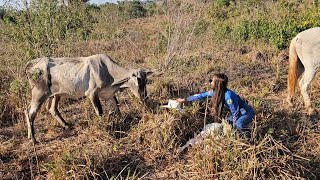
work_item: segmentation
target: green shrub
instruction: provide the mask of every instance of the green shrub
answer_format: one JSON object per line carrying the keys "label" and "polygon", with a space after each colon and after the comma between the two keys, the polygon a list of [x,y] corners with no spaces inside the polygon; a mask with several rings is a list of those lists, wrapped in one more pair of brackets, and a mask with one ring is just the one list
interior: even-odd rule
{"label": "green shrub", "polygon": [[215,2],[220,6],[229,6],[232,1],[233,3],[233,0],[216,0]]}
{"label": "green shrub", "polygon": [[139,1],[122,1],[124,2],[119,2],[119,9],[125,17],[132,18],[146,17],[145,16],[147,11],[146,10],[143,6],[141,2]]}
{"label": "green shrub", "polygon": [[122,37],[127,33],[125,29],[125,23],[127,22],[128,18],[124,17],[121,13],[119,9],[119,5],[110,3],[107,3],[103,5],[99,5],[99,9],[90,10],[91,13],[97,23],[94,24],[94,28],[92,32],[90,34],[90,38],[99,40],[101,39],[105,39],[107,40]]}
{"label": "green shrub", "polygon": [[204,20],[201,20],[197,22],[195,26],[194,31],[195,34],[199,34],[204,33],[207,29],[209,25],[209,22],[208,22]]}
{"label": "green shrub", "polygon": [[214,38],[222,39],[226,39],[230,38],[229,36],[231,35],[232,29],[229,25],[225,24],[221,24],[221,26],[217,25],[217,26],[214,30],[215,36]]}
{"label": "green shrub", "polygon": [[19,93],[20,89],[21,89],[21,85],[19,81],[15,80],[11,82],[10,85],[9,91],[13,93]]}
{"label": "green shrub", "polygon": [[170,38],[170,37],[174,30],[173,25],[173,24],[169,22],[165,22],[161,25],[163,30],[163,31],[158,33],[158,44],[157,48],[159,52],[166,52],[167,50],[168,42]]}
{"label": "green shrub", "polygon": [[157,8],[157,6],[155,2],[153,1],[147,1],[144,6],[146,13],[145,12],[146,16],[151,16],[155,14],[157,12],[159,12]]}
{"label": "green shrub", "polygon": [[[210,13],[217,25],[214,29],[215,34],[223,38],[227,38],[239,41],[245,41],[262,40],[270,43],[275,47],[279,49],[283,49],[287,47],[290,41],[295,35],[304,30],[320,25],[320,12],[316,6],[298,12],[296,7],[298,6],[297,2],[272,2],[275,3],[279,3],[279,9],[275,12],[269,7],[264,7],[264,4],[259,4],[259,8],[250,5],[252,1],[249,0],[242,3],[238,6],[222,7],[218,8],[214,4],[212,7]],[[277,17],[269,16],[273,13],[279,13]],[[242,16],[234,16],[239,13],[244,15]],[[255,11],[255,14],[251,13]],[[223,3],[224,1],[219,2]]]}
{"label": "green shrub", "polygon": [[5,10],[1,5],[0,7],[0,20],[3,20],[5,14]]}
{"label": "green shrub", "polygon": [[53,55],[58,47],[59,42],[62,41],[69,40],[73,42],[76,40],[83,40],[87,38],[91,32],[92,24],[91,17],[88,11],[86,4],[76,1],[66,7],[60,6],[58,0],[47,1],[45,0],[35,0],[30,4],[26,10],[11,9],[6,15],[8,20],[5,21],[9,31],[6,34],[24,49],[29,58],[44,56],[49,56]]}

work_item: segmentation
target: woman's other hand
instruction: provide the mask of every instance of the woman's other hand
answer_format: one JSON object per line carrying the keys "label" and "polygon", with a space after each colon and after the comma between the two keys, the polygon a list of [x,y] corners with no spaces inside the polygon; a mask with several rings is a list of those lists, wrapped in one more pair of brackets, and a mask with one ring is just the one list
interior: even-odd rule
{"label": "woman's other hand", "polygon": [[176,101],[180,103],[186,102],[185,101],[185,99],[181,98],[176,99]]}

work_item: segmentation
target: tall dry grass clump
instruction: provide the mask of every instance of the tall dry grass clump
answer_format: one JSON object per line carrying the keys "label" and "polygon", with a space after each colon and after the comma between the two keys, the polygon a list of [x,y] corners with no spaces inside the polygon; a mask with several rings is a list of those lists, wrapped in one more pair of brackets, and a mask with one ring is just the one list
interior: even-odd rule
{"label": "tall dry grass clump", "polygon": [[197,147],[188,154],[187,164],[184,169],[180,170],[185,174],[189,174],[191,176],[202,178],[243,179],[275,179],[279,178],[284,179],[294,179],[303,176],[310,175],[309,171],[300,161],[305,159],[298,156],[293,155],[292,152],[281,143],[276,140],[271,136],[267,136],[253,146],[242,140],[235,137],[231,138],[225,138],[219,139],[212,137]]}

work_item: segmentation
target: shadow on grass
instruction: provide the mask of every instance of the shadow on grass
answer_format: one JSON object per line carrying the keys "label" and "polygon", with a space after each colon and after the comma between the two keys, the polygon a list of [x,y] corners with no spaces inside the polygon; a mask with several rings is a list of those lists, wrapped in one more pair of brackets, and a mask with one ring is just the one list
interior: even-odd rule
{"label": "shadow on grass", "polygon": [[143,176],[147,173],[149,173],[152,171],[153,167],[145,164],[145,161],[142,155],[140,155],[138,151],[134,151],[127,154],[120,155],[117,157],[113,157],[106,160],[102,165],[102,167],[98,167],[97,169],[99,176],[99,178],[104,179],[108,179],[112,178],[119,179],[134,178],[138,178]]}
{"label": "shadow on grass", "polygon": [[285,109],[283,110],[277,110],[270,113],[272,115],[269,117],[264,119],[261,117],[262,121],[257,123],[257,130],[255,142],[260,142],[266,135],[270,135],[276,140],[282,144],[291,151],[292,155],[299,155],[297,163],[301,164],[306,168],[306,172],[300,172],[306,175],[303,176],[313,179],[319,179],[320,175],[320,163],[319,154],[314,153],[315,151],[310,152],[308,149],[314,149],[317,143],[314,142],[314,136],[319,137],[319,133],[320,124],[318,118],[320,114],[314,114],[310,116],[303,112],[299,111],[290,111]]}
{"label": "shadow on grass", "polygon": [[130,113],[132,114],[127,114],[124,118],[114,117],[110,118],[111,120],[111,125],[110,125],[106,128],[108,132],[113,138],[120,139],[128,136],[128,134],[132,127],[139,123],[140,119],[141,121],[141,117],[139,114],[135,113]]}
{"label": "shadow on grass", "polygon": [[257,119],[261,119],[263,121],[257,122],[258,130],[257,135],[257,139],[261,139],[267,134],[271,134],[275,139],[283,142],[286,144],[290,145],[290,143],[294,143],[299,136],[304,135],[308,130],[317,129],[318,118],[318,114],[314,114],[310,116],[302,112],[297,111],[293,112],[290,112],[286,110],[279,110],[271,113],[270,116],[266,118],[257,116]]}

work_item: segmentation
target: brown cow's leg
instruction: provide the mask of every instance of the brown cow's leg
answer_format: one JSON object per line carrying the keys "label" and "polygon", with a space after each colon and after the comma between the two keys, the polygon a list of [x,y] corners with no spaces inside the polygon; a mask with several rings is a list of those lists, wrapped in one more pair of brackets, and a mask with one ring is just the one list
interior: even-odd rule
{"label": "brown cow's leg", "polygon": [[28,129],[28,137],[30,140],[31,138],[33,142],[36,142],[36,140],[34,136],[34,120],[37,114],[37,113],[41,107],[41,106],[43,103],[49,96],[36,90],[37,89],[33,89],[32,94],[32,98],[29,108],[30,106],[28,114],[26,111],[26,118]]}
{"label": "brown cow's leg", "polygon": [[103,114],[101,103],[98,96],[93,93],[90,95],[89,94],[89,98],[91,101],[96,113],[98,116],[102,116],[102,112]]}
{"label": "brown cow's leg", "polygon": [[66,122],[61,116],[57,108],[58,104],[59,100],[60,102],[61,97],[59,96],[55,96],[52,98],[50,98],[49,102],[51,106],[50,106],[48,110],[64,128],[69,128],[68,124]]}

